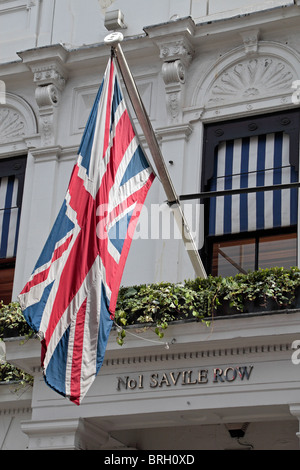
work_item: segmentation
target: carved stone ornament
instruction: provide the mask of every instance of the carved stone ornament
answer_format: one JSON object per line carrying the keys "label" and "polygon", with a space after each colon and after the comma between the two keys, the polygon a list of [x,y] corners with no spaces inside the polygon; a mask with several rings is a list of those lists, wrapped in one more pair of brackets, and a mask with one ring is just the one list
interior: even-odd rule
{"label": "carved stone ornament", "polygon": [[185,81],[185,68],[180,60],[176,60],[171,62],[165,62],[162,67],[162,74],[165,85],[166,93],[166,104],[168,115],[168,119],[169,123],[179,123],[182,113],[182,99],[183,89]]}
{"label": "carved stone ornament", "polygon": [[39,108],[39,129],[41,137],[41,143],[43,147],[47,147],[55,145],[56,140],[57,122],[57,113],[61,95],[65,87],[67,79],[67,74],[61,59],[56,59],[58,57],[36,63],[31,64],[30,67],[34,75],[34,82],[37,86],[35,93],[36,102]]}
{"label": "carved stone ornament", "polygon": [[245,53],[249,55],[252,54],[256,53],[258,49],[258,42],[259,30],[252,30],[245,32],[241,33],[242,38],[244,43]]}
{"label": "carved stone ornament", "polygon": [[189,41],[185,38],[182,38],[161,44],[160,45],[160,58],[166,61],[174,61],[180,59],[183,64],[187,67],[191,62],[193,57],[194,51]]}
{"label": "carved stone ornament", "polygon": [[35,94],[36,100],[39,107],[39,128],[41,136],[43,146],[49,146],[54,145],[56,136],[57,114],[57,107],[59,103],[60,95],[59,91],[54,84],[49,85],[37,87]]}
{"label": "carved stone ornament", "polygon": [[178,93],[174,92],[167,95],[167,107],[169,118],[171,118],[171,121],[175,121],[178,119],[180,112],[180,93]]}
{"label": "carved stone ornament", "polygon": [[0,143],[11,142],[23,138],[26,134],[27,129],[24,121],[24,117],[16,111],[12,109],[4,107],[0,107]]}
{"label": "carved stone ornament", "polygon": [[194,50],[188,38],[184,35],[177,35],[171,40],[163,40],[157,41],[160,51],[160,57],[163,61],[162,70],[162,76],[165,84],[166,96],[166,104],[168,120],[170,124],[177,124],[181,122],[182,118],[182,106],[184,98],[184,87],[186,79],[186,72],[193,58]]}
{"label": "carved stone ornament", "polygon": [[225,102],[236,102],[242,99],[255,99],[263,97],[282,93],[290,90],[293,79],[293,73],[287,64],[275,58],[263,57],[242,61],[232,66],[216,80],[211,89],[208,99],[208,104],[215,104]]}
{"label": "carved stone ornament", "polygon": [[184,83],[185,81],[185,69],[181,61],[179,60],[175,60],[177,61],[169,62],[165,62],[163,65],[162,69],[162,73],[164,81],[165,84],[168,85],[172,83]]}
{"label": "carved stone ornament", "polygon": [[58,104],[59,100],[59,92],[57,88],[53,85],[49,85],[47,86],[42,86],[37,88],[35,93],[35,97],[39,108],[46,106],[54,106]]}
{"label": "carved stone ornament", "polygon": [[42,86],[46,85],[53,84],[61,91],[65,88],[66,82],[66,75],[64,71],[58,65],[54,63],[55,64],[49,64],[42,66],[32,66],[32,70],[34,74],[34,81],[37,85]]}

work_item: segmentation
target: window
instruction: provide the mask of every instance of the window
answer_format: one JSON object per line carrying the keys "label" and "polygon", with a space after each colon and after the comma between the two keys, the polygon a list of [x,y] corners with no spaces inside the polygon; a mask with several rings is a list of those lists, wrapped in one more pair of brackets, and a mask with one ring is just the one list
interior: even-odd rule
{"label": "window", "polygon": [[13,158],[0,160],[0,299],[7,303],[11,301],[12,288],[13,284],[15,261],[17,248],[19,228],[25,171],[26,161],[26,157]]}
{"label": "window", "polygon": [[214,241],[212,245],[212,264],[211,273],[215,276],[233,276],[239,273],[246,273],[250,271],[278,266],[288,268],[297,264],[297,234],[293,233],[285,233],[269,235],[256,235],[256,236],[237,239]]}
{"label": "window", "polygon": [[[298,191],[295,185],[298,181],[299,123],[299,112],[295,110],[285,113],[278,113],[268,116],[210,125],[205,128],[205,139],[202,190],[212,194],[205,203],[206,241],[202,256],[208,272],[224,276],[274,266],[290,267],[297,264],[297,241]],[[284,184],[286,189],[272,189]]]}

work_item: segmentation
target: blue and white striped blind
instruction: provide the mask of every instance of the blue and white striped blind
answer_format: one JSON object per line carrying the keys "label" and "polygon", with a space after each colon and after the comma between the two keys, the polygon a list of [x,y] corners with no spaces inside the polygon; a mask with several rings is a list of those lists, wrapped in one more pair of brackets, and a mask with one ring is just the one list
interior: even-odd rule
{"label": "blue and white striped blind", "polygon": [[18,185],[18,179],[14,176],[0,178],[0,259],[8,258],[12,258],[16,256],[16,250],[18,237],[20,213],[20,208],[17,207]]}
{"label": "blue and white striped blind", "polygon": [[[214,173],[211,183],[210,191],[218,191],[230,189],[238,189],[289,183],[298,181],[297,171],[289,163],[289,136],[281,132],[264,135],[256,136],[227,141],[219,144],[214,167]],[[210,204],[209,235],[215,235],[231,234],[295,225],[297,221],[297,189],[287,189],[246,194],[222,196],[211,199]]]}

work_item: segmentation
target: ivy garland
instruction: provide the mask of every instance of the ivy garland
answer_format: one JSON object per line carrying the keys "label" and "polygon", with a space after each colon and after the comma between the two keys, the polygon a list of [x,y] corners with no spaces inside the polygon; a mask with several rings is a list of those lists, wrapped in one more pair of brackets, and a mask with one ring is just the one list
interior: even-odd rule
{"label": "ivy garland", "polygon": [[16,383],[20,386],[27,385],[33,385],[33,377],[25,372],[6,362],[2,361],[0,361],[0,384],[1,382],[10,383]]}
{"label": "ivy garland", "polygon": [[225,278],[209,276],[205,279],[190,280],[177,284],[166,283],[136,286],[128,288],[121,288],[119,295],[116,313],[116,323],[122,327],[118,332],[117,342],[123,346],[126,333],[123,327],[143,323],[141,324],[154,326],[155,333],[162,339],[164,332],[170,322],[181,320],[192,319],[203,322],[209,325],[211,320],[214,316],[249,313],[263,310],[267,311],[300,307],[298,296],[300,289],[300,270],[294,267],[289,270],[278,268],[266,269]]}
{"label": "ivy garland", "polygon": [[[34,332],[30,328],[23,316],[20,306],[17,302],[13,302],[8,305],[4,305],[2,301],[0,301],[0,342],[4,337],[15,336],[24,336],[28,338],[34,336]],[[33,377],[20,369],[8,363],[2,358],[0,356],[0,382],[13,383],[18,383],[18,386],[29,385],[33,386]]]}
{"label": "ivy garland", "polygon": [[[188,280],[179,284],[164,283],[124,287],[120,288],[115,318],[115,322],[118,328],[117,341],[119,345],[123,345],[126,334],[126,327],[139,324],[146,328],[153,328],[158,338],[163,338],[164,332],[170,323],[180,320],[192,319],[209,325],[212,318],[222,315],[244,314],[263,310],[268,311],[280,309],[287,309],[300,308],[300,270],[296,266],[288,270],[281,268],[275,268],[256,271],[225,278],[209,276],[205,279]],[[34,335],[24,318],[18,303],[12,303],[7,306],[0,302],[0,339],[17,329],[18,335],[30,337]]]}

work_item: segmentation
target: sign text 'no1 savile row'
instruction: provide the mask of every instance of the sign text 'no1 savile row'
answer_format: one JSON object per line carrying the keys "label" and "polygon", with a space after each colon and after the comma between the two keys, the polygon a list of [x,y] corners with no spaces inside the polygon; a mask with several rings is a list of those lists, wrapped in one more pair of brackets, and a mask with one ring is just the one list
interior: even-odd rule
{"label": "sign text 'no1 savile row'", "polygon": [[249,380],[253,370],[253,365],[248,366],[231,366],[224,368],[216,367],[212,369],[198,369],[170,371],[153,372],[146,374],[140,374],[132,376],[127,376],[117,377],[117,391],[128,390],[135,390],[149,388],[151,389],[169,387],[176,387],[190,385],[198,385],[212,383],[222,383]]}

